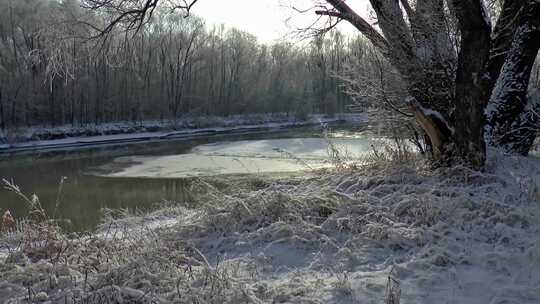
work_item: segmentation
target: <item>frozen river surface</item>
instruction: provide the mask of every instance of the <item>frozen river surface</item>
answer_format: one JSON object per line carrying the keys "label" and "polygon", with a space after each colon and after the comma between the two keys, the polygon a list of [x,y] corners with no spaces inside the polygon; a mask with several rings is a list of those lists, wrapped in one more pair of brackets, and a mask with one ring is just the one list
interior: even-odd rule
{"label": "frozen river surface", "polygon": [[120,157],[101,168],[106,172],[108,168],[121,168],[115,172],[104,175],[111,177],[161,178],[177,178],[231,174],[247,174],[289,172],[323,168],[331,166],[332,152],[337,150],[339,154],[349,160],[358,159],[373,149],[370,145],[377,145],[377,141],[365,139],[336,139],[328,140],[324,138],[290,138],[284,139],[253,140],[215,143],[198,146],[188,153],[172,155],[152,156],[134,156]]}

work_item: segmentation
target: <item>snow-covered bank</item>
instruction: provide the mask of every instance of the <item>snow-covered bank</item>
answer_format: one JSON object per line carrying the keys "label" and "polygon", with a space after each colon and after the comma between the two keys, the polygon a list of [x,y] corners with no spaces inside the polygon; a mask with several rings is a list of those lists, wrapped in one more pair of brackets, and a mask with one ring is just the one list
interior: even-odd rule
{"label": "snow-covered bank", "polygon": [[[96,236],[82,240],[62,240],[49,259],[31,262],[24,255],[14,254],[0,265],[0,298],[26,301],[29,292],[53,303],[65,303],[66,298],[75,303],[99,303],[105,299],[109,301],[148,303],[383,303],[389,275],[400,284],[402,304],[460,303],[489,304],[513,303],[531,304],[540,302],[540,205],[540,164],[538,159],[505,156],[491,150],[487,172],[474,172],[461,167],[433,170],[414,162],[406,164],[379,163],[351,171],[325,171],[277,180],[261,177],[237,179],[219,177],[200,180],[192,184],[193,199],[149,214],[110,220]],[[160,221],[168,223],[163,227],[154,224]]]}
{"label": "snow-covered bank", "polygon": [[76,127],[68,126],[53,128],[30,128],[21,132],[22,134],[15,136],[13,140],[6,140],[8,136],[0,134],[0,153],[12,153],[36,150],[74,149],[102,145],[108,145],[143,142],[153,140],[162,140],[178,138],[188,138],[209,135],[277,130],[287,128],[342,122],[362,122],[362,115],[354,114],[340,114],[332,117],[323,115],[313,115],[304,120],[300,120],[293,116],[285,115],[269,115],[235,116],[224,118],[209,117],[205,118],[187,119],[174,124],[170,122],[148,121],[140,124],[124,123],[108,123],[97,126]]}

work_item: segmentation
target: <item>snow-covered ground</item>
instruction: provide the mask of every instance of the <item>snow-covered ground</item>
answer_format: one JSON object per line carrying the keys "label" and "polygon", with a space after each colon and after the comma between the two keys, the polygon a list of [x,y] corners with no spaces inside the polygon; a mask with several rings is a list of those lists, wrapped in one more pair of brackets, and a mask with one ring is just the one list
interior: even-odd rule
{"label": "snow-covered ground", "polygon": [[153,140],[161,140],[177,138],[188,138],[198,136],[229,133],[249,132],[267,130],[341,122],[362,122],[362,115],[356,114],[341,114],[331,117],[323,115],[313,115],[305,120],[300,120],[293,116],[283,115],[232,116],[227,118],[213,117],[197,118],[178,121],[174,124],[170,122],[148,121],[139,124],[127,123],[107,123],[96,126],[86,126],[82,127],[66,126],[53,128],[35,127],[19,131],[20,134],[11,136],[13,140],[8,140],[5,132],[0,132],[0,153],[8,153],[35,150],[73,149],[99,145],[106,145],[132,143]]}
{"label": "snow-covered ground", "polygon": [[20,254],[13,255],[0,265],[0,298],[25,301],[29,294],[58,303],[65,303],[66,298],[76,303],[99,303],[104,300],[122,303],[292,303],[384,303],[387,284],[391,279],[395,290],[401,290],[401,303],[540,304],[540,163],[538,159],[509,156],[491,150],[486,172],[475,172],[465,168],[431,169],[419,162],[399,163],[379,162],[354,170],[313,172],[302,176],[274,179],[259,176],[248,178],[219,177],[200,179],[192,184],[193,200],[166,207],[151,214],[130,216],[108,221],[94,237],[64,241],[50,259],[32,262]]}

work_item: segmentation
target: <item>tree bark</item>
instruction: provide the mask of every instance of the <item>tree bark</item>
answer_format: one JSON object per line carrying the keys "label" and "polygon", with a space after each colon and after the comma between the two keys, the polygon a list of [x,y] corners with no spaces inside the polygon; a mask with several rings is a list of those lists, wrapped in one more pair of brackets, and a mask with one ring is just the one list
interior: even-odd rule
{"label": "tree bark", "polygon": [[513,41],[515,32],[520,20],[520,16],[523,11],[524,1],[504,0],[501,8],[501,12],[498,19],[492,35],[492,43],[490,53],[490,60],[487,68],[487,72],[485,84],[485,90],[491,93],[499,77],[502,68],[505,62]]}
{"label": "tree bark", "polygon": [[484,136],[484,127],[485,123],[484,110],[488,99],[489,93],[483,90],[482,83],[485,69],[488,62],[490,51],[490,39],[491,27],[487,18],[487,13],[480,0],[453,0],[453,4],[459,23],[459,27],[461,34],[461,48],[459,54],[455,85],[455,134],[454,139],[459,157],[475,168],[480,168],[484,165],[486,152]]}
{"label": "tree bark", "polygon": [[538,114],[537,110],[539,107],[537,98],[528,98],[528,86],[533,66],[540,48],[540,2],[534,1],[524,7],[525,11],[521,17],[513,38],[513,42],[495,87],[492,93],[489,107],[485,110],[488,120],[487,129],[489,142],[495,146],[499,146],[509,152],[527,155],[538,133]]}

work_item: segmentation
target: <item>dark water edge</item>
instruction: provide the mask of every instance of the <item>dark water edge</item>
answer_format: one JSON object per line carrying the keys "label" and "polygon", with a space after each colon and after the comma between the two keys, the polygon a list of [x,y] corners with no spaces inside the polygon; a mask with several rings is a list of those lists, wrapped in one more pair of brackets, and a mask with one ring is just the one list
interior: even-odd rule
{"label": "dark water edge", "polygon": [[[186,153],[196,146],[204,144],[228,141],[322,136],[322,130],[319,126],[289,130],[243,134],[206,136],[188,140],[184,139],[140,143],[136,144],[95,147],[83,150],[55,151],[0,157],[0,178],[11,180],[27,195],[36,194],[49,215],[61,220],[63,228],[68,232],[80,232],[94,229],[101,222],[102,208],[119,209],[127,209],[144,211],[156,208],[163,204],[182,203],[189,199],[189,191],[190,179],[150,179],[128,178],[112,178],[93,176],[88,173],[100,166],[109,163],[117,157],[139,155],[169,155]],[[18,219],[24,218],[28,213],[28,209],[24,202],[14,194],[5,189],[0,189],[0,214],[8,210]],[[335,128],[351,129],[351,126],[343,125]]]}

